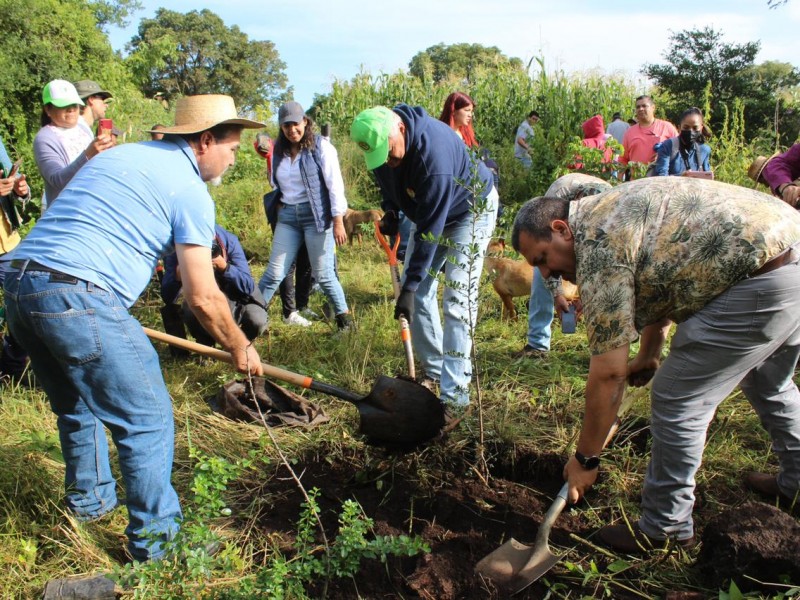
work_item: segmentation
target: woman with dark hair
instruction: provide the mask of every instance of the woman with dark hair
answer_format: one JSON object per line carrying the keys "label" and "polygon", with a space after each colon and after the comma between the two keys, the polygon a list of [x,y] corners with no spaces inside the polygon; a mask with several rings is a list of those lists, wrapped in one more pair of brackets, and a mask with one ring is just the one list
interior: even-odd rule
{"label": "woman with dark hair", "polygon": [[347,239],[343,221],[347,206],[337,152],[331,143],[321,136],[314,133],[314,122],[306,116],[300,104],[292,101],[281,106],[279,110],[280,132],[273,151],[271,178],[273,187],[278,194],[277,220],[269,262],[258,286],[268,303],[292,266],[303,242],[307,248],[313,276],[333,307],[337,326],[341,330],[351,329],[352,321],[342,288],[334,269],[335,245],[343,245]]}
{"label": "woman with dark hair", "polygon": [[93,139],[87,128],[79,127],[80,107],[84,105],[72,83],[64,80],[52,80],[44,88],[42,94],[43,106],[41,120],[41,127],[34,140],[34,157],[45,184],[45,193],[42,203],[42,210],[46,209],[56,198],[61,191],[83,165],[95,155],[115,145],[112,136],[104,134]]}
{"label": "woman with dark hair", "polygon": [[691,107],[681,114],[678,136],[664,141],[657,146],[657,156],[653,175],[659,176],[674,175],[708,178],[713,178],[709,162],[711,151],[710,146],[705,142],[711,137],[711,133],[704,122],[702,111],[696,107]]}

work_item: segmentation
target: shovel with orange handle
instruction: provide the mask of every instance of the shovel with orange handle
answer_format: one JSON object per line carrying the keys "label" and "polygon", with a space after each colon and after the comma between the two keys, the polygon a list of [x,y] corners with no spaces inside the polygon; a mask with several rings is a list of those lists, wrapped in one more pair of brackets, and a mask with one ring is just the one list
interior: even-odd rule
{"label": "shovel with orange handle", "polygon": [[[400,241],[400,234],[396,235],[394,245],[390,246],[381,232],[378,221],[374,221],[375,233],[376,238],[387,254],[392,282],[394,297],[397,301],[401,291],[401,282],[398,264],[397,251]],[[403,314],[399,318],[401,337],[405,352],[408,368],[409,377],[415,379],[415,369],[409,322]]]}

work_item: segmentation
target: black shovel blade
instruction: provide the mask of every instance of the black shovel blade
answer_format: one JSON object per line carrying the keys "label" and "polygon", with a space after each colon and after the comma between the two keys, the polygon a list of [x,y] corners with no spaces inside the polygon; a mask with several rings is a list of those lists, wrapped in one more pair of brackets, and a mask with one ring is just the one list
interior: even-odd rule
{"label": "black shovel blade", "polygon": [[443,404],[429,389],[413,381],[380,375],[369,394],[356,403],[360,416],[361,424],[360,431],[371,443],[383,446],[412,447],[435,438],[440,434],[445,422]]}

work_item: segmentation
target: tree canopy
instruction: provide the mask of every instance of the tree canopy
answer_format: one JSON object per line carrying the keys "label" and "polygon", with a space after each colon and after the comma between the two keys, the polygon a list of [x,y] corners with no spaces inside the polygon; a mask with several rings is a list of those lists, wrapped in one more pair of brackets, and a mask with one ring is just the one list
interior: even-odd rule
{"label": "tree canopy", "polygon": [[271,41],[251,41],[237,26],[227,27],[221,18],[209,10],[192,11],[185,14],[160,8],[153,19],[142,19],[137,34],[126,47],[131,52],[126,61],[144,94],[151,97],[158,92],[185,95],[208,93],[231,94],[239,108],[249,109],[269,101],[278,99],[286,85],[285,65]]}
{"label": "tree canopy", "polygon": [[52,79],[75,80],[85,78],[94,79],[107,85],[108,79],[124,77],[121,66],[103,32],[98,29],[94,7],[84,0],[0,0],[0,25],[4,34],[0,37],[0,87],[3,91],[3,102],[0,108],[0,123],[6,131],[21,139],[38,128],[38,117],[41,110],[41,94],[43,86]]}
{"label": "tree canopy", "polygon": [[744,103],[747,126],[751,135],[769,124],[776,111],[775,105],[777,94],[782,88],[797,85],[800,79],[797,69],[788,64],[772,62],[756,65],[755,60],[760,49],[760,41],[741,44],[726,43],[723,39],[723,33],[708,26],[701,29],[687,30],[670,34],[670,47],[664,52],[665,64],[645,64],[641,70],[670,96],[672,118],[689,106],[705,106],[705,90],[710,86],[708,104],[711,114],[706,116],[707,120],[722,120],[724,107],[731,109],[737,99]]}
{"label": "tree canopy", "polygon": [[469,83],[474,81],[476,76],[483,70],[487,68],[498,68],[503,67],[522,70],[523,64],[519,58],[505,56],[496,46],[488,47],[478,44],[470,44],[464,43],[449,45],[440,43],[414,55],[409,64],[409,73],[422,80],[437,83],[450,79],[464,80]]}

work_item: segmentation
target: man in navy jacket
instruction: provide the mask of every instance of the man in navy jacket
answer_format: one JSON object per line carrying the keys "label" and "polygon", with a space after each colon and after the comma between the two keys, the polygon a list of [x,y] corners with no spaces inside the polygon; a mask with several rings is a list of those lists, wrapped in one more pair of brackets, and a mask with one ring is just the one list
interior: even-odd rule
{"label": "man in navy jacket", "polygon": [[[212,260],[216,282],[227,298],[234,319],[248,339],[252,341],[267,328],[267,313],[263,297],[255,285],[244,251],[237,237],[217,224],[215,228],[215,239],[212,243]],[[179,298],[182,285],[177,255],[173,253],[164,258],[164,274],[161,284],[161,296],[167,306],[174,305]],[[182,311],[182,318],[194,338],[200,343],[213,346],[215,341],[204,329],[184,301]]]}
{"label": "man in navy jacket", "polygon": [[[382,224],[382,231],[390,236],[396,234],[396,215],[401,209],[414,224],[406,253],[402,289],[395,308],[395,318],[404,315],[409,319],[415,352],[425,372],[423,383],[439,382],[442,400],[463,407],[469,404],[469,386],[472,374],[471,353],[471,329],[477,322],[477,293],[485,251],[495,225],[498,197],[491,173],[448,125],[429,116],[424,109],[401,104],[392,109],[377,107],[362,111],[351,126],[351,137],[365,153],[367,167],[376,176],[383,198],[382,205],[387,214]],[[444,266],[446,288],[443,298],[444,328],[441,322],[437,302],[438,274]]]}

